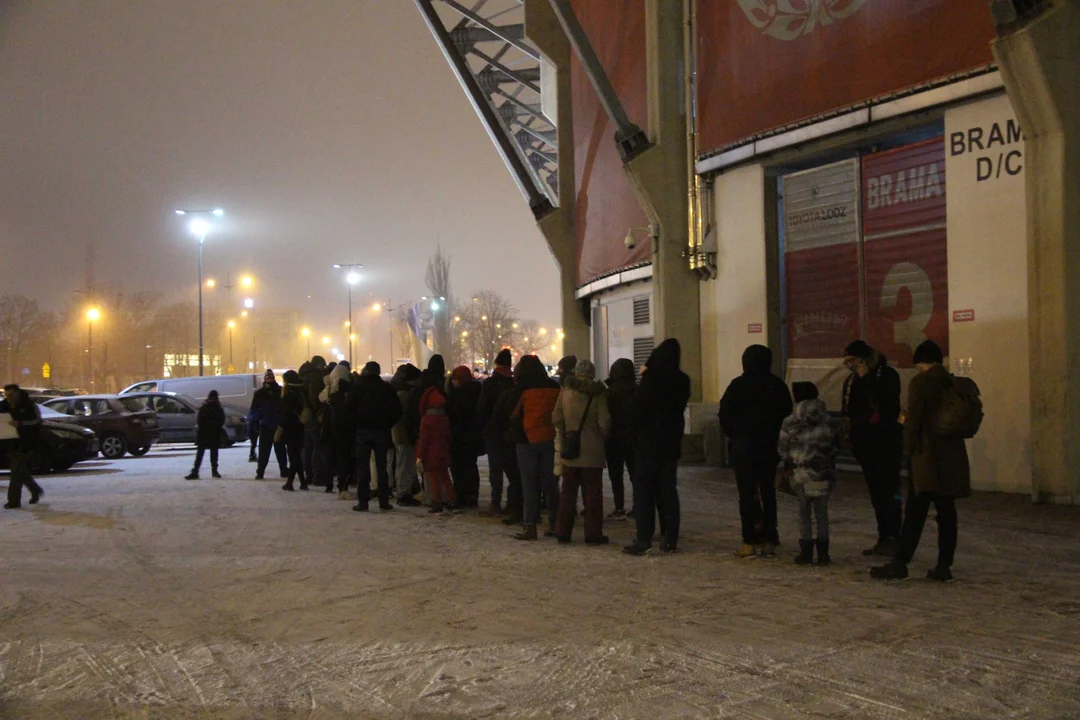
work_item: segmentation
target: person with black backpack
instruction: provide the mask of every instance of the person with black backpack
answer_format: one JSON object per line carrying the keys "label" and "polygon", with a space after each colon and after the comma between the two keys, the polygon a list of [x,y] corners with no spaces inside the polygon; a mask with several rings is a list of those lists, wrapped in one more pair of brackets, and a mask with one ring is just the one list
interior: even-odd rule
{"label": "person with black backpack", "polygon": [[355,440],[356,444],[355,461],[358,474],[358,502],[354,510],[364,512],[369,510],[371,472],[370,468],[371,454],[375,454],[379,506],[382,511],[394,510],[389,499],[388,453],[392,445],[391,431],[401,417],[402,409],[400,402],[392,386],[380,377],[381,367],[377,362],[368,362],[353,385],[349,398],[349,407],[355,420]]}
{"label": "person with black backpack", "polygon": [[977,431],[982,414],[977,388],[969,378],[954,378],[943,365],[943,352],[935,342],[925,341],[915,351],[913,360],[920,373],[911,382],[908,391],[907,415],[903,417],[905,453],[910,460],[910,484],[898,553],[890,564],[870,569],[871,578],[888,580],[899,580],[908,578],[908,567],[918,546],[931,503],[935,506],[938,525],[938,562],[928,573],[928,579],[945,582],[952,581],[951,569],[957,544],[958,526],[955,500],[970,496],[970,468],[964,439]]}

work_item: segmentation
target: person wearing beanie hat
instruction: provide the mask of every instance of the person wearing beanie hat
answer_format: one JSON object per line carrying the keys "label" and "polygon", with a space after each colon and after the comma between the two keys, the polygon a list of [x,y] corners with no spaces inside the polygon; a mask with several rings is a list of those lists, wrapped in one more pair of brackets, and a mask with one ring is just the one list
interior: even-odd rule
{"label": "person wearing beanie hat", "polygon": [[[250,441],[249,462],[256,463],[260,436],[260,427],[257,415],[253,412],[255,404],[255,398],[253,393],[252,403],[247,416],[248,430]],[[264,374],[263,383],[264,387],[268,382],[276,384],[276,379],[272,370],[268,369]]]}
{"label": "person wearing beanie hat", "polygon": [[900,477],[903,448],[902,428],[899,422],[901,385],[899,374],[882,354],[862,340],[856,340],[845,347],[843,362],[851,374],[843,383],[841,414],[846,434],[851,443],[854,454],[861,466],[877,521],[877,540],[873,546],[864,550],[863,555],[894,557],[898,549],[898,539],[901,528],[901,488]]}
{"label": "person wearing beanie hat", "polygon": [[226,418],[224,410],[219,399],[219,394],[217,390],[210,390],[206,399],[197,414],[197,450],[192,471],[185,479],[190,480],[199,480],[199,471],[205,452],[209,448],[212,473],[213,478],[218,479],[222,477],[218,471],[218,459],[222,436]]}
{"label": "person wearing beanie hat", "polygon": [[955,501],[971,495],[970,467],[965,440],[963,436],[941,434],[935,421],[943,415],[947,390],[953,398],[969,396],[977,398],[979,392],[971,378],[954,378],[943,365],[944,353],[936,343],[926,340],[916,348],[913,359],[919,372],[911,381],[908,388],[907,411],[903,426],[905,453],[909,457],[910,485],[897,554],[889,564],[869,570],[872,578],[886,580],[903,579],[908,576],[908,567],[918,547],[931,503],[935,506],[938,529],[938,554],[936,566],[928,571],[927,578],[945,583],[952,580],[951,570],[957,545],[958,523]]}
{"label": "person wearing beanie hat", "polygon": [[451,460],[450,467],[455,493],[455,507],[460,510],[478,507],[480,481],[477,458],[485,452],[477,421],[477,410],[482,389],[479,383],[475,381],[469,368],[461,365],[453,370],[447,400],[446,410],[450,420],[451,434]]}
{"label": "person wearing beanie hat", "polygon": [[286,447],[288,461],[287,480],[282,489],[288,491],[295,491],[294,480],[299,475],[301,490],[308,490],[308,477],[305,470],[303,453],[306,431],[303,419],[303,414],[306,406],[304,392],[304,383],[298,371],[288,370],[283,377],[285,384],[282,391],[279,427],[274,440],[283,442]]}
{"label": "person wearing beanie hat", "polygon": [[281,478],[287,477],[288,461],[285,443],[274,439],[281,419],[282,387],[276,382],[276,376],[272,370],[267,370],[264,375],[263,384],[254,394],[248,415],[249,428],[253,438],[258,437],[257,452],[256,479],[263,479],[272,451],[276,457]]}
{"label": "person wearing beanie hat", "polygon": [[565,384],[566,380],[574,374],[578,361],[575,355],[570,355],[560,359],[557,365],[557,374],[560,384]]}
{"label": "person wearing beanie hat", "polygon": [[[609,540],[603,533],[603,471],[606,460],[605,441],[611,426],[611,419],[605,396],[606,387],[595,380],[595,367],[591,361],[583,359],[577,362],[574,374],[567,378],[558,397],[553,414],[553,419],[556,431],[556,447],[562,467],[562,486],[557,509],[556,536],[561,543],[571,543],[577,507],[577,499],[579,487],[584,498],[584,538],[587,545],[607,544]],[[567,443],[576,436],[576,442]]]}
{"label": "person wearing beanie hat", "polygon": [[509,412],[516,403],[516,398],[511,403],[511,396],[514,392],[514,379],[511,371],[512,355],[510,350],[505,348],[496,355],[493,373],[483,381],[477,406],[476,421],[481,434],[488,459],[490,492],[490,502],[484,514],[494,516],[504,514],[503,500],[504,480],[506,484],[506,498],[507,524],[517,524],[521,522],[523,509],[522,505],[521,482],[514,442],[509,436]]}

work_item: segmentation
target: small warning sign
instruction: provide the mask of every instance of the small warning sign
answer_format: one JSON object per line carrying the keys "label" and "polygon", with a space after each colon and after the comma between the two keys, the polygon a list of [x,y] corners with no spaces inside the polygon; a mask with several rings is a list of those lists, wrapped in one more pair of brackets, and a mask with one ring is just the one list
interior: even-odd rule
{"label": "small warning sign", "polygon": [[50,379],[51,375],[51,368],[50,364],[46,362],[42,367],[42,375],[43,379]]}
{"label": "small warning sign", "polygon": [[953,322],[975,322],[975,311],[971,308],[966,310],[955,310],[953,313]]}
{"label": "small warning sign", "polygon": [[753,323],[748,325],[748,334],[761,334],[763,331],[763,323]]}

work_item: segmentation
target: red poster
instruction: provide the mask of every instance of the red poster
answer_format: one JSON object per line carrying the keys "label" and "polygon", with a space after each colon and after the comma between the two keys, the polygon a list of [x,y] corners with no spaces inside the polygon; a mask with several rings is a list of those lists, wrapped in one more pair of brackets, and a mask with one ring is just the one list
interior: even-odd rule
{"label": "red poster", "polygon": [[948,356],[949,336],[945,171],[943,138],[868,156],[863,159],[862,180],[863,234],[868,342],[883,352],[899,367],[911,367],[913,350],[924,340],[933,339]]}

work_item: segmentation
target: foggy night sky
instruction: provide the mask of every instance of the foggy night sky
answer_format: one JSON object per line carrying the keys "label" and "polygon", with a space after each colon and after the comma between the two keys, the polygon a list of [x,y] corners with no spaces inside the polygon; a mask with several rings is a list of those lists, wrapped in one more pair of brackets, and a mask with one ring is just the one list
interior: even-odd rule
{"label": "foggy night sky", "polygon": [[355,303],[390,297],[396,303],[425,294],[424,267],[438,237],[453,260],[452,283],[458,298],[485,287],[506,295],[530,319],[559,324],[558,274],[531,214],[412,1],[408,0],[0,0],[0,254],[4,267],[2,292],[26,293],[48,307],[58,307],[83,286],[87,245],[94,245],[96,285],[119,282],[128,290],[161,289],[173,300],[196,299],[196,244],[173,208],[222,206],[228,215],[206,242],[204,259],[207,278],[251,272],[257,279],[256,303],[297,307],[314,326],[344,315],[346,287],[333,262],[364,262],[363,281],[354,291]]}

